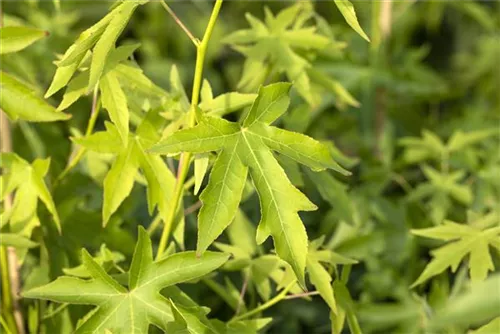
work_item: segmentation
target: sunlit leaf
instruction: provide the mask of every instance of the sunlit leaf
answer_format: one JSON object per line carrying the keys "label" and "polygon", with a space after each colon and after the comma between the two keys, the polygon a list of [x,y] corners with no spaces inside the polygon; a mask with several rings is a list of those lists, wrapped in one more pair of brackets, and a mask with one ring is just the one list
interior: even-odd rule
{"label": "sunlit leaf", "polygon": [[[192,308],[185,308],[182,302],[173,289],[172,294],[169,289],[163,290],[164,296],[160,294],[160,290],[203,276],[218,268],[227,260],[228,256],[222,253],[206,252],[200,259],[192,252],[178,253],[158,261],[153,262],[151,242],[144,228],[139,228],[139,239],[137,243],[128,276],[128,288],[121,285],[104,271],[84,249],[82,253],[82,259],[92,278],[87,280],[67,276],[63,276],[48,284],[22,293],[25,298],[35,298],[73,304],[93,305],[97,307],[90,311],[74,332],[77,333],[102,332],[106,329],[114,333],[147,333],[150,323],[166,331],[170,323],[174,321],[176,316],[175,311],[182,315],[188,329],[196,333],[203,329],[207,332],[215,332],[207,320],[203,321],[200,313],[194,313]],[[176,306],[176,310],[172,310],[172,301]],[[165,298],[170,298],[170,302]]]}
{"label": "sunlit leaf", "polygon": [[300,191],[291,184],[283,170],[274,157],[271,150],[275,150],[317,170],[332,168],[347,174],[330,156],[327,148],[312,138],[278,129],[269,125],[285,112],[288,105],[287,94],[290,84],[277,83],[260,89],[259,94],[250,111],[241,124],[205,116],[196,127],[180,131],[164,139],[151,148],[151,152],[165,154],[179,153],[185,151],[196,153],[215,151],[219,152],[211,173],[208,186],[201,195],[203,205],[199,215],[198,253],[202,253],[224,230],[234,218],[240,201],[247,174],[251,175],[261,201],[262,215],[257,234],[257,242],[262,243],[272,234],[278,255],[291,265],[300,282],[304,283],[304,271],[307,253],[307,235],[297,212],[317,208]]}
{"label": "sunlit leaf", "polygon": [[10,53],[19,51],[27,47],[32,44],[38,40],[47,36],[48,32],[46,31],[28,27],[16,26],[14,27],[4,27],[0,28],[0,54]]}

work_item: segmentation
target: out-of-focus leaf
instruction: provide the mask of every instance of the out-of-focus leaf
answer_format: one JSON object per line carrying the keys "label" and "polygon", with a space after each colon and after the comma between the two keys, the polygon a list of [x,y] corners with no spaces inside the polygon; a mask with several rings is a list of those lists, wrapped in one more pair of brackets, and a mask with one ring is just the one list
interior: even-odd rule
{"label": "out-of-focus leaf", "polygon": [[35,42],[40,39],[47,36],[49,32],[29,27],[15,26],[13,27],[4,27],[0,28],[0,54],[10,53],[19,51],[27,47]]}
{"label": "out-of-focus leaf", "polygon": [[350,1],[346,0],[334,0],[335,3],[348,24],[350,25],[352,29],[356,31],[359,35],[367,41],[370,42],[370,40],[364,31],[361,27],[359,23],[355,12],[354,7]]}
{"label": "out-of-focus leaf", "polygon": [[453,299],[443,308],[437,311],[431,323],[434,328],[440,328],[451,325],[475,325],[482,324],[496,317],[500,316],[500,294],[495,293],[500,285],[500,275],[491,275],[486,281],[475,283],[465,292]]}
{"label": "out-of-focus leaf", "polygon": [[498,223],[498,217],[495,213],[491,213],[481,219],[481,224],[472,222],[468,225],[459,224],[448,221],[441,226],[418,230],[412,230],[412,233],[420,236],[448,241],[452,241],[444,246],[432,251],[433,259],[426,267],[422,273],[412,286],[418,285],[424,282],[430,278],[442,272],[450,266],[454,273],[465,256],[469,254],[470,259],[468,264],[472,281],[481,281],[486,279],[488,271],[494,271],[494,265],[489,250],[489,245],[496,246],[500,237],[500,227],[494,225]]}
{"label": "out-of-focus leaf", "polygon": [[12,76],[0,71],[0,87],[2,91],[0,95],[0,107],[12,120],[20,119],[33,122],[49,122],[69,119],[71,115],[56,111],[56,109],[42,99],[33,91],[27,86]]}
{"label": "out-of-focus leaf", "polygon": [[10,246],[18,248],[33,248],[38,246],[38,244],[23,236],[19,234],[13,233],[0,233],[0,243],[4,246]]}

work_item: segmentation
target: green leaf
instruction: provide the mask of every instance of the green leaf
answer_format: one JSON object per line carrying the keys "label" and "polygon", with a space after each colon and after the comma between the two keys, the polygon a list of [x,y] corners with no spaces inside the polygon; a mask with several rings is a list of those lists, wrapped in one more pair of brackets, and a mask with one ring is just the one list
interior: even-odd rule
{"label": "green leaf", "polygon": [[67,51],[64,55],[62,59],[57,63],[58,67],[66,67],[74,63],[80,63],[83,58],[87,52],[89,50],[94,46],[101,36],[112,19],[120,10],[121,6],[114,9],[98,22],[92,26],[81,33],[73,45],[70,46]]}
{"label": "green leaf", "polygon": [[252,104],[255,99],[257,95],[255,94],[244,94],[236,92],[232,92],[220,95],[213,99],[209,100],[204,99],[199,105],[200,109],[205,112],[212,116],[222,116],[229,113],[243,108]]}
{"label": "green leaf", "polygon": [[201,154],[197,154],[194,159],[194,170],[195,178],[194,195],[198,194],[199,191],[206,173],[208,169],[209,160],[209,156],[206,152]]}
{"label": "green leaf", "polygon": [[496,333],[500,332],[500,317],[497,317],[491,321],[487,324],[471,332],[471,334],[487,334]]}
{"label": "green leaf", "polygon": [[174,187],[175,187],[175,178],[174,176],[168,167],[160,157],[145,152],[146,147],[144,145],[140,140],[137,140],[137,146],[140,152],[140,167],[146,178],[148,184],[147,188],[148,204],[150,215],[157,204],[164,221],[166,221],[170,210],[175,210],[171,206]]}
{"label": "green leaf", "polygon": [[124,144],[128,143],[129,125],[129,114],[126,97],[116,76],[113,71],[110,71],[101,78],[100,85],[102,105],[108,112],[110,119],[115,124]]}
{"label": "green leaf", "polygon": [[478,282],[472,285],[464,292],[451,300],[452,301],[437,311],[430,324],[430,328],[440,328],[458,325],[466,326],[471,325],[478,325],[483,324],[493,318],[500,316],[500,294],[496,293],[500,284],[500,275],[496,274],[491,276],[483,282]]}
{"label": "green leaf", "polygon": [[311,82],[307,70],[312,66],[304,55],[304,50],[311,54],[326,49],[331,43],[330,39],[317,33],[315,27],[304,27],[305,22],[313,14],[307,5],[295,4],[281,11],[275,19],[267,9],[265,24],[248,13],[246,17],[252,29],[236,31],[225,38],[223,42],[231,45],[237,51],[243,54],[246,58],[242,75],[238,87],[249,91],[253,91],[263,84],[269,73],[286,74],[288,80],[293,82],[298,93],[311,105],[319,104],[319,95],[312,90]]}
{"label": "green leaf", "polygon": [[75,78],[70,81],[67,87],[63,96],[63,99],[57,108],[57,111],[62,111],[66,109],[79,99],[82,96],[86,94],[87,90],[86,91],[88,79],[89,75],[87,71],[78,74]]}
{"label": "green leaf", "polygon": [[38,40],[47,36],[48,32],[46,31],[28,27],[18,26],[14,26],[10,27],[4,27],[0,28],[0,54],[10,53],[19,51],[27,47],[32,44]]}
{"label": "green leaf", "polygon": [[86,148],[93,151],[101,153],[112,153],[117,154],[124,150],[125,146],[123,143],[119,133],[115,126],[109,122],[105,122],[106,131],[102,131],[96,132],[89,136],[83,137],[79,137],[71,138],[73,142]]}
{"label": "green leaf", "polygon": [[2,198],[16,190],[12,208],[9,213],[10,217],[9,222],[13,231],[16,232],[24,230],[28,225],[31,230],[34,226],[29,226],[30,222],[36,219],[37,211],[37,202],[39,198],[51,214],[59,232],[61,231],[61,223],[52,197],[45,183],[44,178],[48,171],[50,164],[50,159],[37,159],[31,164],[22,159],[13,153],[2,153],[1,158],[2,162],[1,166],[9,171],[3,175],[4,181],[2,189]]}
{"label": "green leaf", "polygon": [[210,245],[225,229],[232,221],[235,215],[239,205],[247,176],[248,168],[245,166],[236,153],[238,146],[238,141],[232,147],[228,147],[219,154],[215,162],[211,171],[208,186],[202,193],[200,197],[203,204],[199,214],[198,223],[198,238],[197,249],[199,254],[203,253]]}
{"label": "green leaf", "polygon": [[233,245],[238,245],[238,247],[246,252],[250,256],[254,254],[257,249],[257,245],[253,236],[255,233],[255,228],[244,213],[242,210],[238,210],[233,221],[229,226],[227,230],[228,235],[229,239]]}
{"label": "green leaf", "polygon": [[481,226],[475,226],[471,223],[467,225],[446,221],[443,225],[426,229],[412,230],[412,234],[430,238],[448,241],[451,241],[444,246],[432,251],[433,258],[419,277],[412,285],[413,287],[422,283],[434,276],[439,274],[449,267],[454,271],[458,268],[459,264],[466,255],[470,253],[470,259],[468,265],[472,281],[482,281],[487,277],[487,273],[494,270],[494,266],[489,249],[489,245],[494,243],[500,236],[500,227],[490,225],[498,223],[498,218],[493,212],[480,219],[482,220]]}
{"label": "green leaf", "polygon": [[20,119],[35,122],[49,122],[68,119],[72,116],[61,112],[57,112],[55,108],[42,99],[26,85],[12,76],[0,71],[0,87],[2,91],[0,95],[0,107],[12,120]]}
{"label": "green leaf", "polygon": [[[285,112],[289,102],[287,95],[290,85],[285,83],[278,83],[261,88],[253,106],[241,125],[208,116],[202,117],[199,124],[193,128],[181,130],[162,140],[151,148],[151,152],[165,154],[176,154],[182,152],[200,153],[218,151],[218,156],[212,170],[207,188],[202,193],[200,197],[203,203],[198,220],[198,252],[203,253],[231,222],[237,212],[248,171],[251,176],[260,198],[262,214],[256,237],[258,244],[263,242],[272,234],[277,254],[291,265],[300,283],[304,286],[304,272],[307,254],[307,235],[297,211],[313,211],[316,207],[308,198],[292,185],[281,167],[273,155],[272,150],[277,150],[281,153],[317,169],[334,168],[338,166],[329,155],[327,147],[311,138],[278,129],[268,125]],[[309,150],[298,142],[298,138],[307,142]]]}
{"label": "green leaf", "polygon": [[[66,86],[82,63],[84,63],[89,56],[90,58],[90,52],[86,52],[88,53],[83,53],[73,62],[65,66],[59,64],[52,81],[44,97],[47,98],[51,96],[65,86]],[[76,46],[72,45],[66,52],[63,58],[72,52]],[[85,83],[85,86],[88,81],[88,77]]]}
{"label": "green leaf", "polygon": [[103,209],[102,213],[103,217],[103,226],[106,226],[109,219],[123,201],[131,192],[139,166],[139,154],[135,143],[131,140],[128,144],[126,149],[118,154],[104,180],[104,194]]}
{"label": "green leaf", "polygon": [[338,214],[339,218],[350,224],[354,225],[355,210],[347,192],[346,186],[336,179],[327,171],[319,172],[314,172],[306,170],[306,173],[316,186],[322,198],[330,204]]}
{"label": "green leaf", "polygon": [[370,43],[370,40],[359,24],[354,8],[351,2],[347,0],[333,0],[346,21],[349,25],[354,30],[363,38]]}
{"label": "green leaf", "polygon": [[34,242],[27,238],[19,234],[13,233],[0,233],[0,241],[3,247],[4,246],[11,246],[17,248],[31,248],[38,247],[38,243]]}
{"label": "green leaf", "polygon": [[116,14],[111,19],[96,44],[93,50],[88,87],[88,91],[92,91],[94,87],[97,83],[103,71],[108,55],[115,46],[115,44],[119,36],[126,26],[135,9],[139,6],[139,2],[129,1],[123,3],[115,10],[117,10]]}
{"label": "green leaf", "polygon": [[307,260],[307,271],[311,282],[319,292],[321,296],[329,306],[333,313],[337,313],[337,308],[334,296],[334,292],[331,284],[332,278],[326,269],[321,265],[319,261],[309,256]]}
{"label": "green leaf", "polygon": [[468,146],[480,143],[486,139],[492,136],[499,134],[498,129],[490,129],[486,130],[473,131],[465,133],[460,130],[455,131],[447,143],[447,147],[450,152],[459,151],[464,149]]}
{"label": "green leaf", "polygon": [[[203,319],[205,313],[195,312],[196,304],[190,302],[190,307],[185,306],[186,301],[175,288],[176,284],[199,278],[218,268],[227,261],[228,256],[221,253],[208,252],[198,259],[193,252],[178,253],[167,257],[159,261],[153,262],[151,242],[145,230],[140,226],[139,236],[128,275],[128,288],[123,287],[100,267],[84,249],[82,255],[83,261],[92,276],[91,280],[84,280],[67,276],[63,276],[48,284],[22,293],[25,298],[35,298],[63,303],[91,305],[98,306],[87,314],[76,329],[74,333],[96,333],[108,330],[114,333],[147,333],[150,323],[166,331],[168,324],[181,314],[189,330],[195,333],[206,332],[215,332],[208,321]],[[177,310],[172,310],[172,301],[176,306]],[[161,289],[165,298],[160,294]]]}

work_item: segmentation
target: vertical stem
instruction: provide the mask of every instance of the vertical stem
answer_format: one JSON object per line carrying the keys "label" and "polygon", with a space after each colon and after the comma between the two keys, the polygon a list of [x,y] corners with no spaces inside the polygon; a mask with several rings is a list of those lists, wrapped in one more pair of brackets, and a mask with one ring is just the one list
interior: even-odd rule
{"label": "vertical stem", "polygon": [[[378,15],[379,19],[378,21],[379,41],[378,49],[376,57],[377,62],[376,66],[380,69],[386,66],[387,48],[385,42],[390,35],[392,22],[392,0],[386,0],[381,3]],[[377,87],[375,87],[376,94],[375,99],[375,141],[376,145],[375,150],[375,154],[380,158],[382,158],[382,149],[381,147],[383,138],[383,134],[386,129],[386,123],[387,95],[385,89]]]}
{"label": "vertical stem", "polygon": [[[385,128],[386,118],[386,95],[384,89],[378,86],[373,75],[366,87],[364,114],[361,115],[361,126],[365,142],[377,157],[381,158],[381,142]],[[385,46],[384,42],[390,34],[392,19],[392,0],[385,0],[383,1],[376,1],[372,2],[371,24],[371,42],[369,51],[371,71],[375,74],[384,69],[385,63]]]}
{"label": "vertical stem", "polygon": [[[19,271],[16,252],[14,248],[10,247],[1,247],[0,254],[0,262],[2,273],[2,285],[4,309],[6,313],[7,321],[11,323],[13,317],[15,328],[19,334],[24,334],[25,332],[23,318],[18,299],[19,289],[20,291],[19,280]],[[1,145],[0,150],[2,153],[11,152],[12,148],[11,131],[9,121],[4,112],[0,110]],[[4,200],[4,208],[6,211],[10,210],[12,203],[12,199],[9,193]]]}
{"label": "vertical stem", "polygon": [[[196,122],[196,109],[199,103],[199,98],[200,90],[203,74],[203,69],[208,43],[220,11],[223,0],[217,0],[214,6],[201,43],[197,47],[197,54],[192,94],[190,111],[188,123],[187,127],[193,127]],[[171,205],[167,219],[164,223],[164,227],[162,233],[157,253],[156,258],[160,258],[166,247],[178,209],[179,204],[183,194],[184,184],[189,168],[192,155],[191,153],[182,153],[180,160],[179,167]]]}

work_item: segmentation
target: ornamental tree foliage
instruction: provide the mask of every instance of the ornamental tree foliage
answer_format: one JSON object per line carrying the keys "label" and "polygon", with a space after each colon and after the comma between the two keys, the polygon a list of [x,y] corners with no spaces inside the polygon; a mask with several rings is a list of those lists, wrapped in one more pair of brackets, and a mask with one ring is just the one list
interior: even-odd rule
{"label": "ornamental tree foliage", "polygon": [[18,1],[0,3],[0,170],[0,328],[4,333],[173,333],[182,334],[325,333],[491,333],[500,331],[500,176],[500,106],[498,98],[499,20],[500,3],[475,1],[447,2],[347,1],[249,2],[215,0],[184,2],[161,0],[74,1]]}

